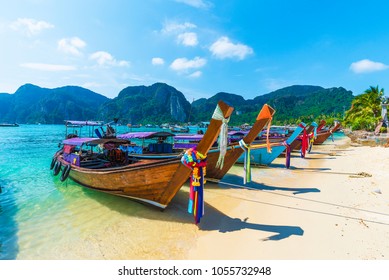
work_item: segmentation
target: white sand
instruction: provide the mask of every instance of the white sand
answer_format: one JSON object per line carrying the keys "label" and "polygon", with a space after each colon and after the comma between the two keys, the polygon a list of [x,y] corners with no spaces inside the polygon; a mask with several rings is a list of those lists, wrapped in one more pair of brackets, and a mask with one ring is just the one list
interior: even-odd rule
{"label": "white sand", "polygon": [[[283,167],[284,159],[278,158],[271,168],[254,168],[252,186],[260,190],[240,189],[225,185],[226,189],[211,189],[206,191],[207,212],[200,225],[199,235],[193,247],[184,258],[191,259],[297,259],[301,260],[314,259],[327,259],[331,260],[346,259],[389,259],[389,149],[380,147],[357,147],[349,146],[350,142],[348,138],[334,142],[327,140],[324,145],[314,147],[313,152],[302,159],[295,153],[291,163],[292,167],[289,171]],[[222,181],[242,186],[242,167],[234,167]]]}

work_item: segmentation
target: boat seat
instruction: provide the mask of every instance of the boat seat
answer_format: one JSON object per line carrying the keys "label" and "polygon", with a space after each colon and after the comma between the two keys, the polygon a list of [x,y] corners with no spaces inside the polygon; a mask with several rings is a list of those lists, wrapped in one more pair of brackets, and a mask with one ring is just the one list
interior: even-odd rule
{"label": "boat seat", "polygon": [[83,167],[93,169],[97,169],[106,167],[105,163],[97,163],[97,164],[85,166],[82,165],[81,167]]}
{"label": "boat seat", "polygon": [[82,167],[93,168],[90,166],[100,165],[100,164],[104,165],[105,163],[109,162],[109,161],[98,159],[94,159],[96,160],[92,160],[82,161],[80,163],[80,167]]}

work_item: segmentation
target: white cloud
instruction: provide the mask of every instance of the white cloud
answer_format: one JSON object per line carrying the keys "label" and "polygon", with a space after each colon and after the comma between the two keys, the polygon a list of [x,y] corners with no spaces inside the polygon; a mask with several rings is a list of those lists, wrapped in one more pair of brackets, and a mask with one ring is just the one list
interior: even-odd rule
{"label": "white cloud", "polygon": [[64,38],[58,41],[58,49],[63,52],[78,56],[82,55],[81,51],[80,50],[86,46],[86,43],[84,41],[77,37],[72,37],[74,38]]}
{"label": "white cloud", "polygon": [[358,61],[351,64],[349,69],[355,73],[363,73],[379,71],[385,70],[389,68],[389,66],[384,64],[380,62],[375,62],[367,59],[363,59],[363,60]]}
{"label": "white cloud", "polygon": [[163,65],[165,63],[163,59],[158,57],[152,58],[152,62],[151,60],[152,65]]}
{"label": "white cloud", "polygon": [[41,63],[24,63],[20,65],[22,66],[22,67],[36,70],[47,71],[52,71],[50,72],[59,71],[71,71],[76,70],[76,67],[75,66],[67,65],[47,64]]}
{"label": "white cloud", "polygon": [[243,60],[246,56],[251,54],[253,53],[253,49],[248,46],[239,43],[237,44],[232,43],[228,37],[221,37],[215,42],[211,45],[210,50],[214,56],[220,59],[231,58],[236,58],[239,60]]}
{"label": "white cloud", "polygon": [[202,66],[206,65],[207,60],[199,57],[195,57],[193,60],[189,60],[186,58],[178,58],[174,60],[170,66],[171,69],[182,72],[186,71],[189,69],[194,69],[204,67]]}
{"label": "white cloud", "polygon": [[183,3],[196,8],[203,8],[205,9],[210,7],[213,5],[210,2],[201,0],[176,0],[176,2]]}
{"label": "white cloud", "polygon": [[15,30],[20,31],[29,36],[35,35],[46,29],[54,28],[54,25],[50,23],[43,21],[39,21],[35,19],[27,18],[18,18],[17,20],[11,23],[11,28]]}
{"label": "white cloud", "polygon": [[92,54],[91,54],[89,58],[97,62],[99,66],[128,66],[130,65],[128,61],[120,60],[122,61],[117,61],[110,53],[103,51],[99,51]]}
{"label": "white cloud", "polygon": [[195,71],[195,72],[189,75],[188,77],[193,78],[199,78],[202,74],[202,72],[200,71]]}
{"label": "white cloud", "polygon": [[178,43],[182,44],[186,46],[196,46],[198,43],[197,34],[193,32],[184,32],[186,33],[179,34],[177,37],[177,39]]}
{"label": "white cloud", "polygon": [[189,29],[193,29],[198,27],[194,24],[189,22],[182,23],[170,22],[165,22],[164,25],[163,29],[160,31],[164,34],[176,34],[181,33]]}

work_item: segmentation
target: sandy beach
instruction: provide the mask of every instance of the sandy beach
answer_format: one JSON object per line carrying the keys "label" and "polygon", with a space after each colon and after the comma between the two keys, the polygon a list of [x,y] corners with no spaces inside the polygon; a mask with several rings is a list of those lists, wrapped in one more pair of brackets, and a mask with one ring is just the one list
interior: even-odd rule
{"label": "sandy beach", "polygon": [[[389,258],[389,176],[385,168],[389,153],[389,148],[379,147],[353,146],[348,138],[332,142],[328,140],[324,145],[316,146],[304,160],[297,153],[293,154],[290,170],[284,168],[285,159],[279,158],[269,167],[254,167],[252,182],[243,186],[243,167],[236,164],[219,184],[207,182],[205,193],[205,215],[198,226],[194,225],[192,218],[186,211],[187,204],[188,186],[184,186],[168,208],[162,212],[151,210],[150,215],[121,212],[121,217],[115,225],[103,228],[101,232],[86,235],[81,247],[76,250],[68,248],[66,258],[76,259],[199,260],[230,260],[257,259],[280,260],[290,259],[299,260],[372,260]],[[63,258],[57,255],[52,258]]]}
{"label": "sandy beach", "polygon": [[353,259],[360,260],[389,258],[389,246],[387,241],[389,237],[389,176],[385,168],[389,153],[389,148],[352,146],[349,138],[333,142],[327,140],[324,145],[314,147],[311,153],[305,159],[299,158],[297,153],[292,159],[292,167],[289,171],[283,168],[284,159],[280,158],[270,168],[253,168],[253,182],[247,186],[256,190],[234,188],[242,185],[240,176],[242,172],[240,167],[234,167],[223,180],[227,184],[219,184],[227,189],[215,189],[207,191],[207,203],[213,207],[202,221],[199,229],[216,228],[220,229],[215,231],[200,230],[195,244],[186,257],[192,259],[260,259],[335,260]]}

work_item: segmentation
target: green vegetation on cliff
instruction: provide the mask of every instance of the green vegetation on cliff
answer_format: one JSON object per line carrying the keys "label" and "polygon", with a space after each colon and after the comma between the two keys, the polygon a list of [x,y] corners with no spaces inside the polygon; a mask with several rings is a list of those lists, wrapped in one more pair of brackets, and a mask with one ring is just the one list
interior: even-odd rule
{"label": "green vegetation on cliff", "polygon": [[164,83],[156,83],[150,86],[138,86],[128,87],[122,90],[116,98],[110,100],[100,107],[100,112],[103,119],[118,118],[122,123],[143,124],[151,123],[158,124],[172,122],[187,122],[189,115],[191,105],[185,98],[185,96],[174,88]]}
{"label": "green vegetation on cliff", "polygon": [[350,108],[353,97],[352,92],[341,87],[327,89],[317,86],[303,86],[299,85],[287,87],[276,91],[247,100],[237,94],[221,92],[207,99],[203,98],[195,101],[191,105],[186,99],[183,93],[164,83],[156,83],[150,86],[132,86],[124,88],[115,98],[111,99],[86,89],[74,86],[67,86],[53,89],[41,88],[35,85],[27,84],[21,87],[13,94],[0,93],[0,122],[62,124],[65,119],[82,120],[97,120],[110,121],[117,117],[122,124],[144,124],[179,123],[208,121],[218,101],[222,100],[234,106],[235,111],[230,121],[230,125],[239,125],[243,123],[253,123],[259,111],[265,103],[275,108],[276,112],[273,124],[296,124],[302,121],[307,123],[324,118],[329,122],[335,118],[341,119],[345,110]]}
{"label": "green vegetation on cliff", "polygon": [[326,119],[329,124],[335,119],[339,120],[343,118],[344,111],[349,108],[353,99],[352,91],[348,91],[341,87],[325,89],[317,86],[306,86],[296,85],[288,87],[263,95],[257,97],[252,100],[246,100],[242,97],[238,95],[226,93],[220,93],[208,99],[202,99],[198,100],[193,103],[194,110],[200,118],[205,118],[204,113],[215,105],[219,97],[225,100],[235,107],[235,112],[234,119],[231,118],[231,124],[252,123],[255,119],[260,109],[266,103],[273,107],[276,111],[273,123],[278,124],[296,124],[302,121],[309,123],[316,120]]}

